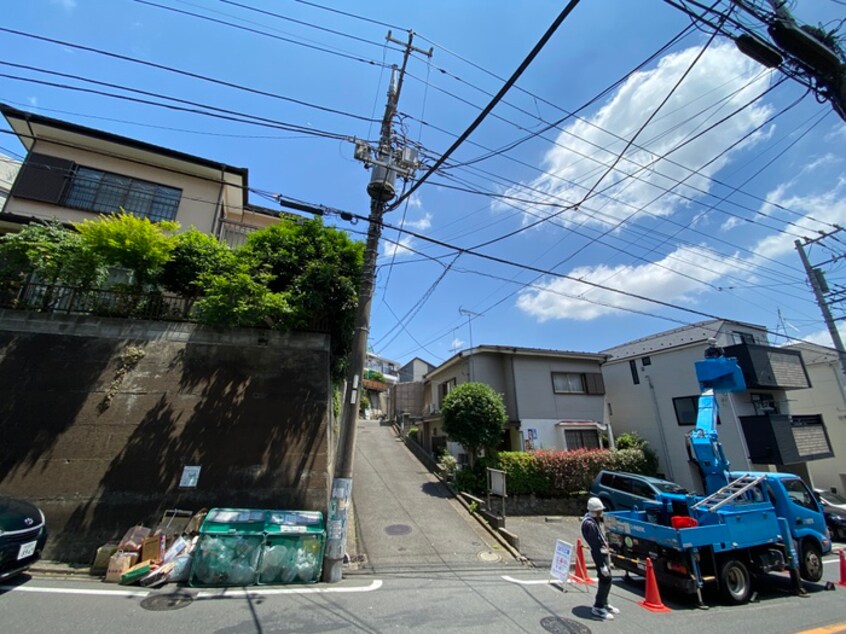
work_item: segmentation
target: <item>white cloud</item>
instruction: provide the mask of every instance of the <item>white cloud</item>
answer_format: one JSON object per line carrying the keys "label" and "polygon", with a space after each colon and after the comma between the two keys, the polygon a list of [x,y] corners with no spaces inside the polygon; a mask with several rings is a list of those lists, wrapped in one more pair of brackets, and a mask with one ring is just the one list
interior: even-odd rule
{"label": "white cloud", "polygon": [[417,194],[413,194],[408,201],[408,206],[412,208],[421,209],[423,204],[422,203],[422,197]]}
{"label": "white cloud", "polygon": [[[518,308],[544,322],[551,319],[572,319],[586,321],[608,314],[618,313],[618,309],[655,310],[655,303],[607,290],[587,286],[577,280],[582,280],[624,290],[630,293],[663,301],[689,301],[708,287],[700,282],[713,283],[730,271],[736,272],[739,264],[704,247],[681,247],[658,262],[634,265],[580,267],[568,273],[573,279],[554,278],[546,280],[519,294],[516,304]],[[702,266],[703,261],[710,263],[707,268]]]}
{"label": "white cloud", "polygon": [[36,97],[31,96],[26,98],[31,108],[37,108],[38,106],[38,98]]}
{"label": "white cloud", "polygon": [[841,143],[846,141],[846,125],[839,121],[834,124],[832,129],[824,138],[825,142],[836,143]]}
{"label": "white cloud", "polygon": [[61,7],[65,12],[70,13],[74,11],[77,8],[78,4],[76,0],[51,0],[51,4]]}
{"label": "white cloud", "polygon": [[459,338],[454,338],[450,345],[450,350],[457,350],[464,346],[465,342]]}
{"label": "white cloud", "polygon": [[405,227],[412,229],[419,230],[424,230],[429,229],[432,225],[431,221],[432,217],[431,213],[426,212],[422,218],[415,220],[407,220],[405,223]]}
{"label": "white cloud", "polygon": [[383,251],[382,255],[389,258],[409,256],[413,253],[410,249],[413,244],[413,238],[410,236],[405,236],[394,242],[383,241]]}
{"label": "white cloud", "polygon": [[[679,194],[693,198],[705,195],[693,188],[707,192],[711,185],[710,177],[726,165],[739,150],[764,139],[769,132],[751,133],[772,113],[769,106],[758,103],[747,108],[655,164],[655,171],[644,171],[640,168],[679,146],[726,115],[745,105],[767,87],[766,74],[761,74],[760,66],[742,55],[730,43],[710,47],[655,118],[636,140],[637,145],[648,148],[643,150],[632,147],[617,168],[602,181],[597,192],[613,186],[607,193],[616,200],[600,196],[584,206],[592,209],[602,204],[602,215],[598,216],[589,209],[569,210],[558,216],[565,223],[583,222],[608,226],[623,221],[637,209],[648,207],[650,215],[671,215],[678,206],[688,204]],[[694,61],[700,49],[691,48],[663,57],[655,69],[634,74],[588,122],[575,121],[558,135],[557,142],[544,157],[543,166],[547,173],[526,184],[539,192],[526,193],[523,187],[512,187],[506,194],[539,201],[529,211],[543,215],[558,212],[557,208],[546,207],[542,202],[554,197],[557,203],[577,203],[608,168],[584,157],[588,155],[609,166],[625,145],[624,139],[630,139]],[[706,166],[701,167],[741,138],[751,134],[746,141]],[[656,200],[667,189],[687,178],[685,184]],[[696,176],[682,166],[702,169]],[[623,181],[625,174],[637,174],[638,178]],[[744,88],[756,75],[762,79]],[[523,221],[530,222],[536,218],[526,216]]]}
{"label": "white cloud", "polygon": [[804,215],[797,220],[793,214],[789,218],[793,223],[788,232],[773,234],[760,240],[753,248],[758,260],[762,258],[777,258],[795,250],[794,241],[797,235],[808,237],[815,237],[818,231],[829,231],[834,224],[843,225],[846,221],[846,180],[842,176],[833,189],[822,193],[806,195],[788,195],[785,188],[779,188],[766,197],[769,202]]}

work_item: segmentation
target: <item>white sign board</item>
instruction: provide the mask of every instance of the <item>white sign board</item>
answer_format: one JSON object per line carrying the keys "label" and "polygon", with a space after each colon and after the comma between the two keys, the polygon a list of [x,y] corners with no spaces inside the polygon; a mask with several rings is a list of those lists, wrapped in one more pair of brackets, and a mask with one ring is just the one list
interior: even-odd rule
{"label": "white sign board", "polygon": [[491,494],[498,495],[502,497],[506,497],[506,473],[503,471],[488,468],[489,480],[489,491]]}
{"label": "white sign board", "polygon": [[184,466],[179,485],[180,488],[196,488],[197,486],[201,469],[201,466]]}
{"label": "white sign board", "polygon": [[565,584],[569,578],[573,547],[571,544],[561,540],[556,540],[555,552],[552,561],[550,573],[551,577]]}

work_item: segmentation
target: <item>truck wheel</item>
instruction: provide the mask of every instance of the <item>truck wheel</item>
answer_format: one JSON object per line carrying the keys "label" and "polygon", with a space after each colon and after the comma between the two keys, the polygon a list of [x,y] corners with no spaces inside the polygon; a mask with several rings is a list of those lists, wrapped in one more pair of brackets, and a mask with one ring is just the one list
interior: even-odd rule
{"label": "truck wheel", "polygon": [[800,550],[800,576],[805,580],[811,582],[816,582],[820,581],[823,575],[823,565],[821,552],[816,543],[810,540],[807,540],[802,543]]}
{"label": "truck wheel", "polygon": [[726,602],[732,605],[739,605],[747,602],[751,594],[752,586],[751,578],[747,568],[743,563],[737,560],[730,559],[723,564],[720,575],[720,587],[722,595]]}

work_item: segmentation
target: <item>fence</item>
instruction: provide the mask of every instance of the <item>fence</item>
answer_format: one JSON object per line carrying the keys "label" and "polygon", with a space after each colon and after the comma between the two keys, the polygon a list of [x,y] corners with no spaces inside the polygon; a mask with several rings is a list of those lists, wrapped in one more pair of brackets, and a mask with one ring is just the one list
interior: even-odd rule
{"label": "fence", "polygon": [[5,308],[46,312],[130,318],[152,320],[191,321],[191,310],[194,299],[157,292],[139,293],[115,290],[87,289],[48,284],[26,283],[16,290],[0,289],[0,307]]}

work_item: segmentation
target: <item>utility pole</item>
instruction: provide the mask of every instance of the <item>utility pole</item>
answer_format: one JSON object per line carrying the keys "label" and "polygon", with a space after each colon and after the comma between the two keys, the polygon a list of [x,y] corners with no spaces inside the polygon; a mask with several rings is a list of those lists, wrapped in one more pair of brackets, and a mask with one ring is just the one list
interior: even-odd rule
{"label": "utility pole", "polygon": [[409,30],[407,42],[396,40],[389,31],[386,40],[405,47],[401,69],[393,68],[387,95],[387,102],[382,121],[378,147],[373,149],[364,141],[356,140],[355,158],[372,168],[371,179],[366,189],[371,199],[368,231],[361,277],[354,336],[342,410],[341,437],[332,485],[327,525],[327,540],[323,576],[324,582],[339,582],[342,577],[342,566],[346,548],[350,502],[352,492],[354,459],[361,381],[366,357],[379,242],[386,205],[396,194],[395,182],[398,177],[408,180],[412,177],[418,165],[416,152],[405,145],[404,139],[394,138],[393,125],[408,59],[413,50],[431,58],[433,50],[425,51],[412,46],[413,32]]}
{"label": "utility pole", "polygon": [[473,361],[473,348],[472,325],[472,318],[481,316],[480,314],[461,307],[460,306],[458,312],[462,315],[468,317],[469,339],[470,348],[468,361],[469,369],[469,377],[471,382],[474,382]]}
{"label": "utility pole", "polygon": [[[836,320],[832,316],[826,296],[827,288],[823,272],[820,268],[812,266],[805,252],[803,244],[800,240],[795,240],[794,244],[799,254],[815,296],[816,301],[821,311],[835,348],[838,352],[842,372],[846,373],[846,352],[836,324]],[[834,232],[823,234],[820,238],[812,239],[805,239],[805,244],[811,244],[819,241],[842,230],[839,226]]]}

